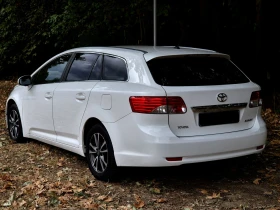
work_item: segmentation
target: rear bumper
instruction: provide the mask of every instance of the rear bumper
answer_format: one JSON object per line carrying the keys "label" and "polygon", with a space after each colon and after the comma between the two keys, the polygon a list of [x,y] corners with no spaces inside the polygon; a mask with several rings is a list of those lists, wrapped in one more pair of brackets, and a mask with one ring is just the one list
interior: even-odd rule
{"label": "rear bumper", "polygon": [[[236,132],[190,137],[177,137],[171,132],[168,125],[151,125],[145,126],[135,123],[135,117],[133,113],[115,123],[103,123],[109,132],[113,144],[117,166],[143,166],[147,167],[168,166],[175,166],[190,163],[203,162],[230,158],[248,155],[262,152],[263,149],[257,149],[258,146],[265,145],[267,134],[266,125],[260,116],[258,116],[253,127],[250,129]],[[166,157],[182,157],[182,161],[167,161]]]}

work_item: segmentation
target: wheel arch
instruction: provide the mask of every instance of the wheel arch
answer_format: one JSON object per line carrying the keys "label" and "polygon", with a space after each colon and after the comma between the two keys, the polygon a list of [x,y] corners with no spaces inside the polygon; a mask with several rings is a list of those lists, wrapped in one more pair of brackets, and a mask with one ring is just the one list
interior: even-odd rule
{"label": "wheel arch", "polygon": [[6,123],[6,127],[8,127],[8,117],[7,119],[8,115],[8,110],[10,106],[14,104],[17,105],[14,99],[10,98],[10,100],[9,98],[6,104],[6,108],[5,113],[6,113],[5,117]]}
{"label": "wheel arch", "polygon": [[[82,140],[83,150],[84,156],[86,153],[86,136],[89,131],[92,127],[93,126],[97,124],[98,124],[102,125],[107,132],[108,132],[108,131],[102,122],[98,119],[94,117],[90,118],[85,122],[83,129],[83,133],[82,138],[83,136]],[[109,133],[108,134],[110,137]]]}
{"label": "wheel arch", "polygon": [[13,104],[15,104],[17,107],[19,111],[21,118],[22,120],[22,108],[23,102],[21,97],[20,96],[21,92],[17,92],[17,93],[12,92],[10,97],[7,99],[6,104],[6,115],[8,111],[8,108]]}
{"label": "wheel arch", "polygon": [[15,99],[9,99],[7,103],[7,107],[10,107],[12,104],[16,104],[17,103],[13,100]]}

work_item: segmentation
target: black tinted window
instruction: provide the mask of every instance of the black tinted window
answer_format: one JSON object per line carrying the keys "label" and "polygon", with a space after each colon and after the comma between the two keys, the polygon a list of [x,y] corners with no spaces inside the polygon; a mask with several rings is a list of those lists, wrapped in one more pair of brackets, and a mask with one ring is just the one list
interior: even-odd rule
{"label": "black tinted window", "polygon": [[35,84],[39,84],[52,83],[60,81],[60,79],[65,68],[71,56],[71,54],[66,54],[68,55],[64,55],[52,61],[46,65],[38,72],[32,77],[32,83]]}
{"label": "black tinted window", "polygon": [[249,82],[248,78],[230,61],[224,58],[206,57],[186,57],[176,57],[160,58],[151,60],[147,62],[148,66],[155,81],[157,83],[164,86],[190,86],[213,85],[233,84],[244,83]]}
{"label": "black tinted window", "polygon": [[98,57],[98,54],[94,54],[78,53],[75,57],[73,62],[71,66],[68,74],[66,80],[69,81],[76,81],[87,80],[89,77],[91,73],[91,71]]}
{"label": "black tinted window", "polygon": [[101,55],[100,55],[95,63],[95,64],[92,71],[91,72],[89,79],[90,80],[100,80],[101,78],[102,64],[103,60],[103,56]]}
{"label": "black tinted window", "polygon": [[127,79],[127,71],[125,62],[122,59],[114,57],[108,56],[104,56],[103,70],[102,79],[107,80],[111,80],[126,81]]}

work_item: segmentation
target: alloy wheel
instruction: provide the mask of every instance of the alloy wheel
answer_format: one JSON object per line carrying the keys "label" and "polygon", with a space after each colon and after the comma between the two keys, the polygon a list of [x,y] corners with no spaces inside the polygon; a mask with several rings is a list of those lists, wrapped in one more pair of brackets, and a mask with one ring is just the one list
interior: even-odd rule
{"label": "alloy wheel", "polygon": [[94,133],[91,138],[90,140],[89,147],[89,151],[90,161],[92,166],[95,171],[99,173],[103,173],[106,169],[108,164],[108,147],[106,142],[102,134],[98,133]]}
{"label": "alloy wheel", "polygon": [[16,110],[12,109],[9,115],[9,130],[10,134],[14,139],[18,138],[19,134],[20,125],[20,121],[19,116]]}

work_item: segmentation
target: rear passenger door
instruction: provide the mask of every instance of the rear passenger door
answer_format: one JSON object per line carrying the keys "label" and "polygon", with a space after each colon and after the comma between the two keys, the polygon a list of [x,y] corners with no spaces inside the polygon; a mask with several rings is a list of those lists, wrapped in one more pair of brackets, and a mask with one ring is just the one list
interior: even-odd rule
{"label": "rear passenger door", "polygon": [[53,115],[55,131],[57,135],[57,142],[63,144],[74,147],[79,147],[79,139],[80,124],[85,110],[87,105],[90,93],[94,86],[99,82],[101,74],[102,64],[102,55],[91,53],[76,53],[76,54],[68,71],[65,76],[64,82],[60,83],[55,90],[53,100]]}

